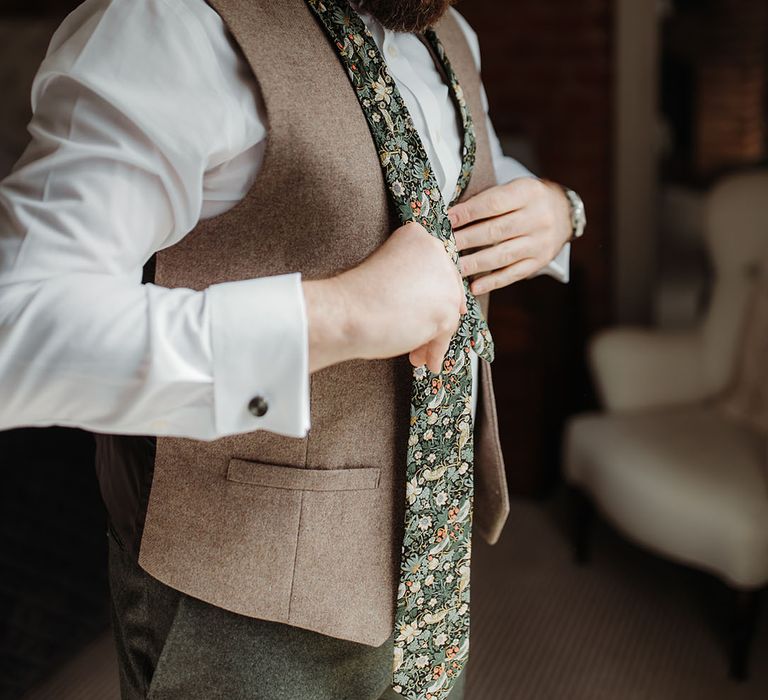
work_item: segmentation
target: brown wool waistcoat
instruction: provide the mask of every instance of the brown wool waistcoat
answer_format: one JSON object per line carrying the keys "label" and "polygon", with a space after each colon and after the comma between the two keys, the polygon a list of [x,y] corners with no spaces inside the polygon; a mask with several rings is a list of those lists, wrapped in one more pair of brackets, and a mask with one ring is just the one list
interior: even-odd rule
{"label": "brown wool waistcoat", "polygon": [[[380,645],[392,634],[403,524],[411,371],[406,357],[383,361],[350,361],[316,372],[311,376],[311,430],[304,440],[259,431],[207,441],[160,437],[98,436],[97,469],[113,533],[148,573],[174,588],[215,605],[251,617],[275,621],[366,644]],[[268,140],[263,166],[249,193],[233,210],[201,223],[179,243],[155,255],[154,282],[162,286],[202,289],[214,283],[300,271],[305,279],[328,277],[362,262],[399,224],[390,205],[374,143],[355,94],[335,50],[303,0],[209,0],[228,27],[259,82],[268,117]],[[481,360],[475,458],[475,525],[490,543],[497,539],[509,510],[489,365]],[[463,86],[477,131],[477,161],[465,198],[495,184],[479,89],[479,80],[470,50],[455,19],[448,15],[436,28]]]}

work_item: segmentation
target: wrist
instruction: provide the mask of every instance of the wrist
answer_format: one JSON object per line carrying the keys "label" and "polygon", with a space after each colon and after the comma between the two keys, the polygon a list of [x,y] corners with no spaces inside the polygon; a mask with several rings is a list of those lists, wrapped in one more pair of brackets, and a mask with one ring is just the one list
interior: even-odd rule
{"label": "wrist", "polygon": [[350,305],[349,295],[340,276],[327,279],[304,281],[302,285],[307,316],[308,334],[309,372],[314,372],[336,363],[356,357],[357,316]]}
{"label": "wrist", "polygon": [[358,268],[353,268],[332,279],[334,291],[343,321],[340,331],[343,336],[347,355],[346,359],[367,358],[371,356],[370,349],[376,344],[372,333],[374,326],[371,322],[374,312],[368,293],[370,289],[370,281],[361,272]]}

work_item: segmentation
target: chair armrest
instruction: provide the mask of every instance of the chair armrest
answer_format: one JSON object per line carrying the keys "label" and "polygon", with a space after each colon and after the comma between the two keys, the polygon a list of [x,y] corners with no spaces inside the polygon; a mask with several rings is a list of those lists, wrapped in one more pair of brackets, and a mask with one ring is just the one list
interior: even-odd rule
{"label": "chair armrest", "polygon": [[610,411],[635,410],[703,400],[711,393],[703,369],[701,336],[698,331],[664,332],[639,328],[618,328],[598,333],[589,343],[589,359],[599,394],[605,408]]}

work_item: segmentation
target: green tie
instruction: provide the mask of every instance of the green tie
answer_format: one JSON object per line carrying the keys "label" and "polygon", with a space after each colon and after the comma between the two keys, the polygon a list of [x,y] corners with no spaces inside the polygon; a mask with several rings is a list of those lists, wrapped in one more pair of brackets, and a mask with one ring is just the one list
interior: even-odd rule
{"label": "green tie", "polygon": [[[452,340],[440,374],[434,375],[424,367],[414,369],[407,462],[405,525],[397,600],[393,689],[409,700],[436,700],[446,697],[467,661],[469,645],[469,590],[473,481],[473,431],[471,411],[471,348],[487,361],[493,361],[493,342],[478,304],[465,282],[468,310]],[[357,95],[376,144],[387,187],[403,224],[415,220],[443,242],[448,253],[458,266],[458,254],[447,210],[419,135],[370,32],[345,0],[307,0],[337,49]],[[462,91],[435,32],[427,29],[426,38],[442,66],[463,122],[462,171],[452,200],[456,202],[469,181],[475,157],[474,128]]]}

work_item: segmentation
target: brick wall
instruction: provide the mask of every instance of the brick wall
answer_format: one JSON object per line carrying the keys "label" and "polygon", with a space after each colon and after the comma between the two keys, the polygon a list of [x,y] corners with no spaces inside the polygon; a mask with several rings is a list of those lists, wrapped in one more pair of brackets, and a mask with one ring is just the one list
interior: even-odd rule
{"label": "brick wall", "polygon": [[465,0],[457,6],[479,34],[483,65],[483,77],[489,97],[492,118],[497,131],[521,133],[531,139],[540,161],[540,174],[568,184],[579,191],[587,204],[589,215],[589,236],[573,248],[575,264],[587,273],[590,325],[599,325],[607,319],[609,208],[611,172],[612,106],[612,2],[608,0],[583,0],[577,3],[570,0],[501,0],[481,2]]}
{"label": "brick wall", "polygon": [[530,280],[495,293],[490,320],[498,344],[495,372],[503,441],[511,489],[519,493],[532,493],[545,487],[558,470],[560,429],[565,415],[592,403],[582,356],[585,337],[608,321],[611,309],[609,243],[612,143],[612,65],[613,3],[609,0],[500,0],[483,2],[464,0],[457,7],[479,34],[484,76],[492,118],[497,131],[529,137],[539,162],[537,174],[565,183],[580,192],[587,206],[589,225],[585,238],[573,245],[572,282],[566,286],[548,279]]}
{"label": "brick wall", "polygon": [[768,3],[764,0],[713,0],[707,13],[702,45],[699,52],[700,61],[696,78],[695,165],[698,175],[706,177],[717,174],[728,167],[754,163],[766,158],[767,131],[766,118],[768,112],[766,108],[768,85]]}
{"label": "brick wall", "polygon": [[0,466],[3,470],[3,485],[0,491],[0,700],[16,700],[57,666],[107,627],[109,619],[106,555],[105,517],[93,468],[93,437],[86,433],[69,429],[50,428],[0,431]]}

